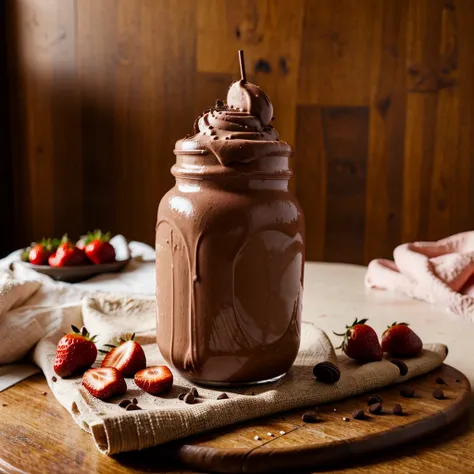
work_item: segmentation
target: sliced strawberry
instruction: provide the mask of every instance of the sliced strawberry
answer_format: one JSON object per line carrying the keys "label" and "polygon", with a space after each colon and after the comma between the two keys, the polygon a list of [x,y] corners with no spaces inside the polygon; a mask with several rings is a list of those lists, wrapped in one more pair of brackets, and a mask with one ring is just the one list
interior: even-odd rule
{"label": "sliced strawberry", "polygon": [[171,389],[173,382],[173,376],[170,370],[167,366],[156,366],[143,369],[136,373],[134,379],[136,385],[146,392],[155,395],[169,391]]}
{"label": "sliced strawberry", "polygon": [[[119,346],[105,345],[112,348],[108,353],[107,351],[100,367],[114,367],[122,373],[124,377],[133,377],[140,370],[146,368],[146,357],[143,349],[140,344],[134,341],[134,335],[132,335],[131,339],[127,341],[122,339]],[[100,352],[105,353],[102,350]]]}
{"label": "sliced strawberry", "polygon": [[118,370],[112,367],[108,367],[104,368],[97,368],[91,369],[84,373],[82,381],[82,385],[86,388],[91,395],[101,400],[105,400],[115,395],[120,395],[125,393],[127,389],[127,385],[123,376]]}
{"label": "sliced strawberry", "polygon": [[72,326],[73,332],[62,337],[58,343],[54,365],[54,372],[61,377],[67,377],[90,368],[97,358],[97,349],[94,342],[95,338],[90,336],[85,327],[80,331],[77,327]]}

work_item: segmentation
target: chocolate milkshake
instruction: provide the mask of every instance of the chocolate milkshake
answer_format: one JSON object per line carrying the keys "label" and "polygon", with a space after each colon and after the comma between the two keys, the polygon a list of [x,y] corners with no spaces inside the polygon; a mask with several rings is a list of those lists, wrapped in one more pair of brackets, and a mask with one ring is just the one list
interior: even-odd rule
{"label": "chocolate milkshake", "polygon": [[187,378],[198,383],[220,385],[236,385],[269,381],[284,375],[292,365],[299,349],[304,256],[304,218],[296,199],[288,190],[290,145],[279,140],[278,132],[272,127],[273,107],[267,95],[258,87],[247,81],[241,54],[242,79],[230,85],[226,103],[219,101],[196,120],[194,127],[195,134],[176,143],[176,165],[171,169],[177,184],[163,198],[159,206],[156,233],[157,272],[157,341],[163,357]]}

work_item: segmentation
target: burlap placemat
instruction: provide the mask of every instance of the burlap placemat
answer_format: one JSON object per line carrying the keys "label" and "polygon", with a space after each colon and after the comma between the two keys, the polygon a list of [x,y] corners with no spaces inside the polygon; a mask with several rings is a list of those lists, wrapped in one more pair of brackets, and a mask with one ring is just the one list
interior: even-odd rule
{"label": "burlap placemat", "polygon": [[[446,356],[446,347],[441,344],[426,345],[419,357],[407,360],[408,374],[404,377],[400,376],[399,369],[387,360],[360,365],[342,355],[337,356],[326,334],[312,324],[303,323],[301,348],[294,365],[288,374],[276,383],[239,390],[225,390],[230,399],[216,400],[223,391],[197,387],[200,397],[198,403],[189,405],[179,400],[176,395],[194,385],[174,372],[175,382],[171,392],[163,396],[152,396],[141,391],[131,379],[127,379],[128,391],[126,395],[104,402],[94,398],[81,387],[81,377],[53,382],[53,364],[57,342],[63,334],[59,331],[42,340],[37,346],[34,355],[35,362],[41,367],[55,396],[82,428],[90,432],[96,445],[101,452],[109,455],[121,452],[143,449],[220,427],[298,407],[312,406],[348,397],[395,383],[429,372],[441,364]],[[154,330],[155,309],[153,300],[140,300],[120,297],[105,296],[85,299],[82,310],[84,323],[92,334],[100,334],[99,345],[107,342],[119,335],[135,331],[146,352],[148,365],[165,364],[156,346]],[[315,381],[311,370],[316,363],[329,360],[336,363],[341,369],[341,379],[335,385],[328,385]],[[136,397],[143,411],[126,411],[117,404],[123,399]]]}

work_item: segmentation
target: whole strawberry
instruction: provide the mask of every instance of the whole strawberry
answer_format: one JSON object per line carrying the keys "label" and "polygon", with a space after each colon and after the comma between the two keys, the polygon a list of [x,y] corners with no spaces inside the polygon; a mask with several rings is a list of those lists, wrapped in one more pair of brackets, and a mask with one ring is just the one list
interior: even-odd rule
{"label": "whole strawberry", "polygon": [[97,357],[97,349],[94,342],[95,338],[90,336],[85,327],[80,331],[77,327],[72,326],[73,332],[62,337],[58,343],[54,365],[54,372],[61,377],[67,377],[83,371],[91,367]]}
{"label": "whole strawberry", "polygon": [[61,243],[57,249],[56,252],[51,255],[48,260],[49,265],[53,267],[59,267],[81,265],[85,264],[87,260],[83,250],[76,247],[67,237],[68,236],[63,236]]}
{"label": "whole strawberry", "polygon": [[341,334],[333,333],[344,338],[340,347],[347,356],[360,362],[367,362],[380,361],[384,355],[376,333],[371,327],[366,324],[367,319],[363,319],[358,322],[357,317],[351,326],[346,326],[346,332]]}
{"label": "whole strawberry", "polygon": [[48,263],[48,259],[57,249],[60,243],[59,239],[41,239],[43,240],[39,243],[32,244],[32,245],[28,254],[28,259],[30,263],[37,265],[44,265]]}
{"label": "whole strawberry", "polygon": [[103,233],[99,230],[94,231],[81,238],[78,244],[79,245],[83,246],[86,256],[95,264],[111,263],[116,260],[115,248],[110,243],[110,233]]}
{"label": "whole strawberry", "polygon": [[134,377],[136,373],[146,367],[146,357],[143,348],[134,339],[134,333],[129,340],[121,339],[118,346],[110,345],[105,345],[111,348],[111,350],[107,352],[102,350],[100,352],[106,354],[101,364],[101,367],[115,367],[125,377]]}
{"label": "whole strawberry", "polygon": [[382,336],[382,348],[384,352],[387,352],[393,356],[400,357],[413,357],[419,354],[422,349],[423,344],[419,336],[409,327],[407,323],[397,323],[395,322],[385,330]]}
{"label": "whole strawberry", "polygon": [[105,400],[115,395],[120,395],[125,393],[127,389],[127,385],[123,376],[118,370],[113,367],[108,367],[102,368],[98,368],[90,369],[83,374],[82,384],[87,391],[93,396],[101,400]]}

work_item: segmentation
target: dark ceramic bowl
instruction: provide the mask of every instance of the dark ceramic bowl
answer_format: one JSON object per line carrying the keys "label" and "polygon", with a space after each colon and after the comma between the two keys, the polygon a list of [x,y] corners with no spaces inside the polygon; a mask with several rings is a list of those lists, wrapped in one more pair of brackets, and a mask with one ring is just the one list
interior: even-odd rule
{"label": "dark ceramic bowl", "polygon": [[28,262],[19,261],[14,263],[16,265],[20,265],[26,268],[31,269],[48,276],[57,281],[73,283],[83,281],[102,273],[112,273],[121,271],[127,264],[130,260],[130,258],[124,260],[120,260],[110,263],[94,265],[93,264],[77,266],[57,267],[53,267],[46,265],[35,265]]}

